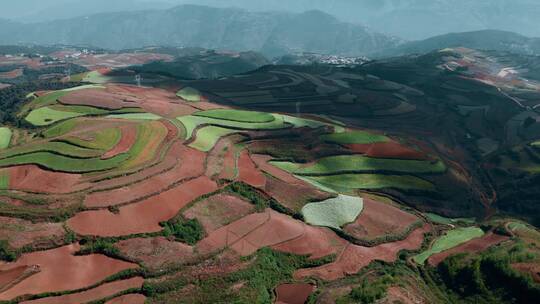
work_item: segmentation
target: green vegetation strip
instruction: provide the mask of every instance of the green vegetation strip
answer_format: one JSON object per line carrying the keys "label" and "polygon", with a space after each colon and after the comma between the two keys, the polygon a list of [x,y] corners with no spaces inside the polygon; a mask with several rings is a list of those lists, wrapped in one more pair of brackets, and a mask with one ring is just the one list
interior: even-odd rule
{"label": "green vegetation strip", "polygon": [[312,225],[329,227],[340,230],[343,225],[353,222],[361,212],[363,208],[363,202],[362,198],[343,195],[338,195],[338,197],[319,202],[306,204],[302,209],[302,214],[306,222]]}
{"label": "green vegetation strip", "polygon": [[38,152],[48,152],[65,156],[76,158],[92,158],[101,156],[102,152],[103,151],[90,149],[80,147],[64,142],[47,142],[43,143],[35,144],[24,146],[19,146],[5,151],[0,153],[0,159]]}
{"label": "green vegetation strip", "polygon": [[10,181],[9,172],[6,170],[2,171],[0,171],[0,190],[4,190],[9,189],[9,185]]}
{"label": "green vegetation strip", "polygon": [[192,114],[195,116],[198,116],[216,119],[232,121],[240,122],[257,123],[265,123],[274,121],[276,118],[271,114],[263,112],[251,111],[236,110],[228,109],[214,109],[212,110],[203,111]]}
{"label": "green vegetation strip", "polygon": [[319,188],[324,191],[334,190],[330,192],[342,192],[347,193],[359,189],[373,189],[394,188],[404,190],[423,190],[430,191],[434,190],[434,185],[427,181],[413,176],[405,175],[391,175],[369,174],[338,174],[340,175],[322,176],[297,176]]}
{"label": "green vegetation strip", "polygon": [[210,151],[215,145],[220,138],[227,135],[238,132],[239,131],[213,126],[209,126],[201,128],[197,131],[196,138],[189,146],[196,149],[201,151],[206,152]]}
{"label": "green vegetation strip", "polygon": [[387,136],[374,134],[364,131],[351,131],[347,132],[337,133],[326,135],[321,136],[322,140],[329,142],[341,144],[368,144],[380,142],[387,142],[390,140]]}
{"label": "green vegetation strip", "polygon": [[149,113],[126,113],[124,114],[115,114],[109,115],[105,118],[125,119],[130,120],[158,120],[162,118],[162,117],[155,114]]}
{"label": "green vegetation strip", "polygon": [[461,223],[470,224],[474,224],[476,219],[472,218],[449,218],[441,216],[436,214],[430,213],[425,213],[425,216],[431,221],[438,224],[443,224],[447,225]]}
{"label": "green vegetation strip", "polygon": [[439,161],[435,162],[414,160],[386,159],[372,158],[359,155],[341,155],[327,157],[320,159],[313,165],[307,167],[299,165],[289,164],[280,165],[280,162],[274,162],[275,165],[292,173],[300,175],[318,175],[344,173],[348,173],[364,171],[383,171],[392,172],[415,173],[443,173],[447,169],[443,162]]}
{"label": "green vegetation strip", "polygon": [[56,171],[72,173],[84,173],[108,170],[118,167],[118,165],[125,161],[129,158],[129,154],[121,154],[106,160],[101,160],[100,158],[82,159],[76,159],[47,152],[37,152],[4,159],[0,160],[0,167],[14,166],[19,165],[34,164]]}
{"label": "green vegetation strip", "polygon": [[43,132],[43,135],[47,138],[51,138],[61,136],[66,134],[72,130],[77,126],[77,120],[75,119],[71,119],[62,122],[56,125],[49,128]]}
{"label": "green vegetation strip", "polygon": [[199,102],[201,99],[200,92],[196,89],[190,87],[186,87],[177,92],[177,96],[187,101],[192,102]]}
{"label": "green vegetation strip", "polygon": [[419,264],[423,264],[431,255],[442,252],[446,250],[450,249],[475,238],[480,237],[484,235],[484,231],[477,227],[467,227],[463,228],[459,228],[449,231],[444,235],[439,238],[432,244],[431,248],[413,257],[414,261]]}
{"label": "green vegetation strip", "polygon": [[291,126],[285,123],[283,119],[280,115],[272,115],[276,118],[270,122],[258,123],[244,122],[225,120],[206,117],[189,115],[191,116],[184,116],[176,118],[183,124],[186,129],[186,135],[188,139],[192,137],[194,131],[198,126],[203,125],[209,125],[228,128],[232,128],[242,130],[267,130],[280,129],[285,128]]}
{"label": "green vegetation strip", "polygon": [[11,129],[6,127],[0,127],[0,149],[5,149],[9,147],[11,141],[12,133]]}

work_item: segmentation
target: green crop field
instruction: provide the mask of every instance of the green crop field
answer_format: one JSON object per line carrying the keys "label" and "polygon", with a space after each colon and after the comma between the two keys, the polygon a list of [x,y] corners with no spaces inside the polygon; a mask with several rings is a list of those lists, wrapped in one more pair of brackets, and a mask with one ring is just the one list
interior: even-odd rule
{"label": "green crop field", "polygon": [[386,142],[390,140],[389,138],[383,135],[379,135],[371,133],[364,131],[350,131],[346,132],[338,133],[320,136],[322,140],[329,142],[341,144],[367,144],[381,142]]}
{"label": "green crop field", "polygon": [[383,171],[392,172],[415,173],[445,173],[446,167],[443,162],[439,161],[435,162],[414,160],[386,159],[372,158],[359,155],[341,155],[327,157],[320,159],[313,165],[308,167],[296,167],[292,173],[302,175],[315,175],[326,174],[347,173],[363,171]]}
{"label": "green crop field", "polygon": [[434,185],[427,181],[413,176],[403,175],[392,175],[370,174],[337,174],[339,175],[321,176],[302,176],[304,180],[308,181],[314,185],[324,190],[321,186],[331,189],[337,192],[350,192],[359,189],[374,189],[393,188],[407,190],[423,190],[430,191],[434,190]]}
{"label": "green crop field", "polygon": [[532,147],[540,148],[540,141],[536,141],[532,143],[531,144]]}
{"label": "green crop field", "polygon": [[44,131],[43,134],[46,138],[51,138],[61,136],[66,134],[75,128],[77,124],[77,120],[75,119],[71,119],[62,122],[51,127]]}
{"label": "green crop field", "polygon": [[[296,128],[306,127],[313,128],[318,128],[326,125],[330,125],[332,124],[328,124],[314,120],[306,119],[298,117],[286,115],[281,115],[286,123],[288,123],[292,125]],[[332,125],[335,129],[336,127],[336,132],[340,132],[344,130],[341,126],[336,125]]]}
{"label": "green crop field", "polygon": [[87,73],[86,74],[82,79],[83,82],[86,82],[96,84],[103,84],[111,81],[113,78],[102,74],[98,71],[92,71]]}
{"label": "green crop field", "polygon": [[74,173],[85,173],[109,170],[117,167],[129,158],[129,154],[122,154],[106,160],[101,160],[100,158],[84,159],[77,159],[46,152],[37,152],[35,153],[27,154],[4,159],[0,160],[0,167],[33,164],[37,165],[56,171]]}
{"label": "green crop field", "polygon": [[449,218],[441,216],[436,214],[430,213],[425,213],[424,215],[431,221],[435,223],[442,224],[447,224],[445,225],[460,223],[460,222],[468,224],[472,224],[476,222],[475,221],[474,218]]}
{"label": "green crop field", "polygon": [[24,115],[34,109],[41,107],[53,105],[57,103],[57,99],[65,95],[70,92],[83,89],[96,88],[104,88],[103,86],[91,85],[85,85],[62,90],[51,92],[41,97],[36,98],[24,106],[23,107],[20,112]]}
{"label": "green crop field", "polygon": [[135,120],[158,120],[162,118],[162,117],[155,114],[149,113],[126,113],[124,114],[114,114],[106,116],[108,118],[120,119]]}
{"label": "green crop field", "polygon": [[73,145],[68,143],[62,142],[46,142],[44,143],[32,144],[23,146],[19,146],[2,152],[0,152],[0,159],[8,158],[20,155],[28,154],[38,152],[48,152],[65,156],[76,158],[92,158],[101,156],[102,151],[84,148]]}
{"label": "green crop field", "polygon": [[0,127],[0,149],[4,149],[9,147],[11,141],[12,133],[11,129],[6,127]]}
{"label": "green crop field", "polygon": [[432,244],[431,248],[413,257],[414,261],[419,264],[423,264],[431,255],[442,252],[457,246],[470,240],[476,238],[480,237],[484,235],[484,231],[477,227],[467,227],[463,228],[459,228],[449,231],[444,235],[439,238]]}
{"label": "green crop field", "polygon": [[196,116],[200,116],[210,118],[239,122],[256,123],[265,123],[274,121],[276,118],[271,114],[263,112],[249,111],[226,109],[213,109],[215,110],[210,110],[198,112],[192,115]]}
{"label": "green crop field", "polygon": [[10,178],[9,180],[9,175],[8,171],[0,171],[0,190],[5,190],[9,188]]}
{"label": "green crop field", "polygon": [[94,139],[89,141],[76,137],[69,137],[62,140],[71,144],[89,149],[99,150],[104,151],[108,151],[118,143],[122,135],[120,129],[116,128],[109,128],[105,129],[101,129],[91,133]]}
{"label": "green crop field", "polygon": [[201,151],[206,152],[210,151],[215,145],[220,138],[227,135],[238,132],[239,131],[213,126],[207,126],[198,130],[196,134],[196,138],[189,146],[196,149]]}
{"label": "green crop field", "polygon": [[192,102],[199,102],[201,99],[200,92],[196,89],[190,87],[186,87],[178,91],[176,95],[181,98],[187,101]]}
{"label": "green crop field", "polygon": [[273,115],[276,119],[270,122],[258,123],[242,122],[218,119],[206,117],[189,115],[187,116],[176,117],[184,126],[186,130],[186,138],[191,138],[195,129],[201,125],[211,125],[220,127],[231,128],[242,130],[269,130],[280,129],[290,127],[283,120],[279,115]]}
{"label": "green crop field", "polygon": [[304,218],[307,223],[312,225],[329,227],[340,230],[343,225],[353,222],[361,212],[363,208],[363,202],[362,198],[343,195],[339,195],[338,197],[326,200],[322,202],[310,203],[304,206],[301,211]]}
{"label": "green crop field", "polygon": [[36,126],[46,126],[62,120],[82,116],[86,114],[80,113],[70,112],[54,110],[54,109],[47,107],[43,107],[33,111],[25,118],[28,122]]}

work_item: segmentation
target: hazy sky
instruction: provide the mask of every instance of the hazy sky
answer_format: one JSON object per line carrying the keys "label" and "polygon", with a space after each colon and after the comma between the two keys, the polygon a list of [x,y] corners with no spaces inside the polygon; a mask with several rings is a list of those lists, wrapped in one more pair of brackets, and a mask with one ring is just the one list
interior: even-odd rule
{"label": "hazy sky", "polygon": [[529,36],[540,36],[540,0],[0,0],[0,18],[26,22],[48,21],[105,12],[113,12],[129,10],[156,9],[165,9],[179,4],[190,3],[214,6],[233,6],[251,10],[277,10],[299,12],[312,9],[319,9],[335,16],[342,20],[366,25],[377,31],[398,36],[410,40],[426,38],[430,36],[453,32],[489,29],[499,29],[517,32]]}

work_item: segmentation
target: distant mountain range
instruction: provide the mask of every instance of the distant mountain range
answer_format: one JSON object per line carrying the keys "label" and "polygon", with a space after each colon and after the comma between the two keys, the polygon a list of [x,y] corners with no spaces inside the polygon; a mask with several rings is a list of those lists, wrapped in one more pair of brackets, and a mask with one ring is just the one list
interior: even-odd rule
{"label": "distant mountain range", "polygon": [[508,52],[525,55],[540,55],[540,38],[530,38],[511,32],[495,30],[485,30],[481,31],[454,33],[432,37],[424,40],[408,42],[395,47],[395,48],[372,54],[376,57],[380,57],[397,56],[416,53],[421,54],[436,50],[447,48],[463,47],[481,50],[491,50]]}
{"label": "distant mountain range", "polygon": [[363,26],[340,21],[332,16],[319,11],[310,11],[298,14],[279,12],[249,12],[245,10],[229,8],[214,8],[192,5],[184,5],[165,10],[148,10],[99,14],[83,17],[30,24],[25,24],[6,21],[0,21],[0,44],[28,43],[45,44],[87,45],[112,49],[136,48],[153,45],[199,47],[210,49],[245,51],[259,51],[269,58],[289,53],[306,52],[356,56],[392,48],[401,43],[399,39],[372,31]]}

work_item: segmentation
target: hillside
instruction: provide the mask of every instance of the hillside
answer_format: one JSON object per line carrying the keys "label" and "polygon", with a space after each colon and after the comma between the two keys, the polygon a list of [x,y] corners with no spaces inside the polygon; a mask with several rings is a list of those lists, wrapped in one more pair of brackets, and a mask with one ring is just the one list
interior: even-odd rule
{"label": "hillside", "polygon": [[[216,79],[181,80],[147,71],[140,77],[126,63],[154,58],[158,54],[146,53],[81,55],[72,59],[92,70],[47,82],[50,86],[13,86],[0,92],[16,96],[1,106],[10,116],[0,130],[0,303],[128,303],[132,304],[207,303],[451,303],[480,304],[533,303],[540,295],[540,248],[538,182],[540,175],[540,82],[526,67],[540,65],[538,57],[455,48],[425,54],[373,61],[350,67],[322,64],[299,66],[266,65],[250,72]],[[208,71],[243,54],[209,54],[192,57],[194,67],[204,62]],[[64,50],[67,59],[77,52]],[[181,50],[161,49],[171,54]]]}
{"label": "hillside", "polygon": [[530,38],[515,33],[495,30],[483,30],[481,31],[454,33],[437,36],[419,41],[408,42],[398,46],[393,49],[372,54],[375,56],[397,56],[407,54],[422,54],[441,49],[448,48],[463,47],[481,50],[491,50],[504,52],[508,52],[525,55],[540,55],[540,38]]}
{"label": "hillside", "polygon": [[[185,5],[166,10],[152,10],[132,12],[106,13],[70,19],[33,24],[18,24],[0,28],[0,40],[3,44],[18,43],[84,45],[113,49],[122,49],[156,45],[198,47],[210,49],[245,51],[259,51],[271,58],[282,54],[305,51],[326,54],[361,55],[395,46],[400,42],[398,39],[374,32],[360,25],[342,22],[331,16],[319,11],[311,11],[299,14],[275,12],[249,12],[244,10],[228,8],[224,9],[190,5]],[[80,25],[72,28],[73,23]]]}

